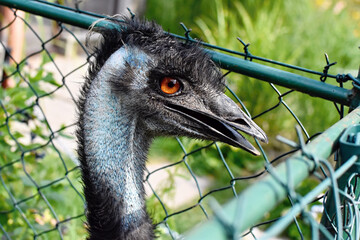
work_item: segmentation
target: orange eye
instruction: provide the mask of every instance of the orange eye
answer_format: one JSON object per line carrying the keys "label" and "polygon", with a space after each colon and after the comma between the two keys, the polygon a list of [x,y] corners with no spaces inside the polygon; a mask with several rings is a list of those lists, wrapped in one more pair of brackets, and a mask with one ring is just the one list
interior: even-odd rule
{"label": "orange eye", "polygon": [[179,81],[173,78],[169,77],[165,77],[161,80],[160,85],[161,91],[167,94],[173,94],[179,91],[181,86]]}

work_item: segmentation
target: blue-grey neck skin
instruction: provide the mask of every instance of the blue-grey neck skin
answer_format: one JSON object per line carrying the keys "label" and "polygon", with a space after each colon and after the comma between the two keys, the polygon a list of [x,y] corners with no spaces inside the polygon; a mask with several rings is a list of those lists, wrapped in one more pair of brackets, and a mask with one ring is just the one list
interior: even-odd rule
{"label": "blue-grey neck skin", "polygon": [[[94,80],[92,80],[90,88],[86,98],[85,109],[83,118],[84,146],[85,157],[89,170],[90,175],[89,178],[93,185],[95,192],[95,197],[102,199],[109,199],[107,203],[110,209],[106,209],[109,213],[109,217],[115,213],[121,221],[123,231],[127,231],[143,222],[142,219],[148,218],[146,213],[145,206],[143,179],[147,151],[152,139],[138,129],[138,116],[124,106],[122,98],[127,97],[114,92],[110,81],[116,76],[120,76],[125,67],[131,67],[135,69],[136,82],[146,84],[146,79],[143,62],[147,61],[147,55],[134,49],[130,49],[125,46],[113,53],[104,65]],[[96,209],[89,209],[93,212],[99,211]],[[133,58],[136,54],[136,60]]]}

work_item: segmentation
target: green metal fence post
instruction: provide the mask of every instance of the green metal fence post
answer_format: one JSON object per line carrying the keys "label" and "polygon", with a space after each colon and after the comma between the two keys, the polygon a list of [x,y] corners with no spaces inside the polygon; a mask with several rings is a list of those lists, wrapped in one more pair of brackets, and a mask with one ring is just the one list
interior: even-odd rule
{"label": "green metal fence post", "polygon": [[[360,156],[360,125],[353,125],[346,130],[342,135],[339,141],[340,145],[340,151],[339,153],[340,157],[336,164],[336,169],[337,169],[346,163],[353,155]],[[335,237],[336,232],[332,225],[333,218],[336,213],[336,205],[334,201],[334,192],[330,189],[327,195],[325,206],[324,214],[322,216],[321,222],[329,231]],[[360,159],[358,158],[357,164],[355,164],[342,175],[338,180],[338,189],[345,190],[350,184],[354,186],[355,184],[354,178],[349,184],[349,178],[355,173],[360,174]],[[342,207],[343,213],[343,220],[344,226],[347,220],[347,207],[344,203],[346,199],[342,196],[340,197],[341,205],[337,207]],[[350,233],[355,239],[359,239],[359,236],[354,236],[359,234],[359,226],[355,226],[355,230]],[[359,188],[354,190],[355,199],[358,199],[359,195]],[[344,239],[345,237],[348,235],[344,235]]]}
{"label": "green metal fence post", "polygon": [[[279,164],[274,170],[279,179],[274,179],[270,174],[244,191],[236,198],[235,198],[223,207],[223,216],[227,216],[223,220],[230,224],[240,233],[249,228],[260,220],[265,214],[276,206],[276,203],[286,197],[287,193],[283,186],[277,181],[287,182],[291,181],[295,186],[302,182],[308,176],[314,166],[314,162],[304,157],[298,152],[288,159],[288,164],[284,163]],[[306,146],[307,151],[314,156],[322,159],[326,159],[336,150],[339,138],[345,129],[353,124],[360,123],[360,108],[357,108],[345,117],[331,127]],[[204,239],[210,239],[223,240],[227,239],[222,224],[215,219],[211,220],[189,233],[187,239],[191,240]],[[291,172],[289,180],[287,171]]]}

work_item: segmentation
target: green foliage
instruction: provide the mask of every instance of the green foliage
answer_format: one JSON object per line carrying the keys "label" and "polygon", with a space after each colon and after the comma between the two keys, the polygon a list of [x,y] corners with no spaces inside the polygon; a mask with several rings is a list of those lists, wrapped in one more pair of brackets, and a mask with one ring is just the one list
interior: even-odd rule
{"label": "green foliage", "polygon": [[43,54],[41,63],[37,69],[32,70],[24,63],[16,67],[12,66],[5,66],[5,71],[15,83],[15,87],[1,90],[0,95],[1,102],[0,121],[0,224],[12,239],[33,239],[35,234],[51,230],[47,234],[39,235],[38,239],[57,239],[60,231],[65,239],[75,239],[85,235],[83,224],[83,219],[73,219],[69,225],[66,221],[57,226],[58,222],[64,221],[68,218],[82,214],[84,203],[77,190],[81,188],[79,180],[79,174],[76,164],[59,153],[52,141],[57,135],[52,135],[47,122],[40,109],[38,103],[42,97],[51,97],[48,89],[55,89],[60,86],[51,72],[45,70],[45,65],[51,61],[47,54]]}
{"label": "green foliage", "polygon": [[[239,36],[247,43],[251,43],[249,49],[252,54],[320,71],[325,64],[323,53],[328,52],[330,60],[340,62],[334,67],[329,71],[335,74],[349,68],[357,69],[355,65],[351,65],[350,61],[357,46],[357,38],[352,34],[353,28],[349,26],[350,19],[345,11],[334,15],[332,8],[326,10],[317,8],[308,1],[277,1],[273,2],[267,1],[235,1],[231,4],[226,5],[217,0],[217,12],[215,17],[211,16],[197,19],[196,23],[199,27],[200,31],[210,43],[231,49],[240,50],[242,46],[235,38]],[[307,95],[298,93],[290,95],[284,98],[297,115],[311,135],[324,130],[338,119],[338,115],[332,104],[320,99],[311,98]],[[230,85],[241,99],[243,99],[250,112],[255,115],[272,106],[278,102],[277,96],[269,85],[242,76],[234,74],[229,76]],[[294,123],[290,114],[279,118],[279,112],[271,111],[266,116],[266,124],[262,127],[271,136],[273,134],[290,135],[283,130],[288,128]],[[346,36],[347,45],[341,44]],[[260,126],[265,120],[259,119]],[[283,94],[286,89],[279,88]],[[309,76],[315,79],[319,76]],[[333,79],[329,82],[336,84]]]}
{"label": "green foliage", "polygon": [[194,1],[174,0],[170,1],[162,0],[147,0],[147,8],[145,14],[146,19],[154,20],[162,26],[164,30],[170,32],[179,34],[183,34],[184,30],[180,27],[179,23],[182,22],[186,25],[192,28],[195,21],[201,15],[206,13],[211,14],[215,10],[212,3],[208,1]]}

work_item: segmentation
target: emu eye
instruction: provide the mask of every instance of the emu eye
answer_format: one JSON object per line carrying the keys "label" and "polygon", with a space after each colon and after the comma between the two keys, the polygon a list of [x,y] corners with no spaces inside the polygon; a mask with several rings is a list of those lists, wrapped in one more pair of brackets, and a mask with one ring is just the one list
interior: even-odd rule
{"label": "emu eye", "polygon": [[160,88],[162,92],[170,95],[171,94],[177,93],[180,90],[181,86],[180,81],[177,80],[173,78],[169,77],[164,77],[160,82]]}

